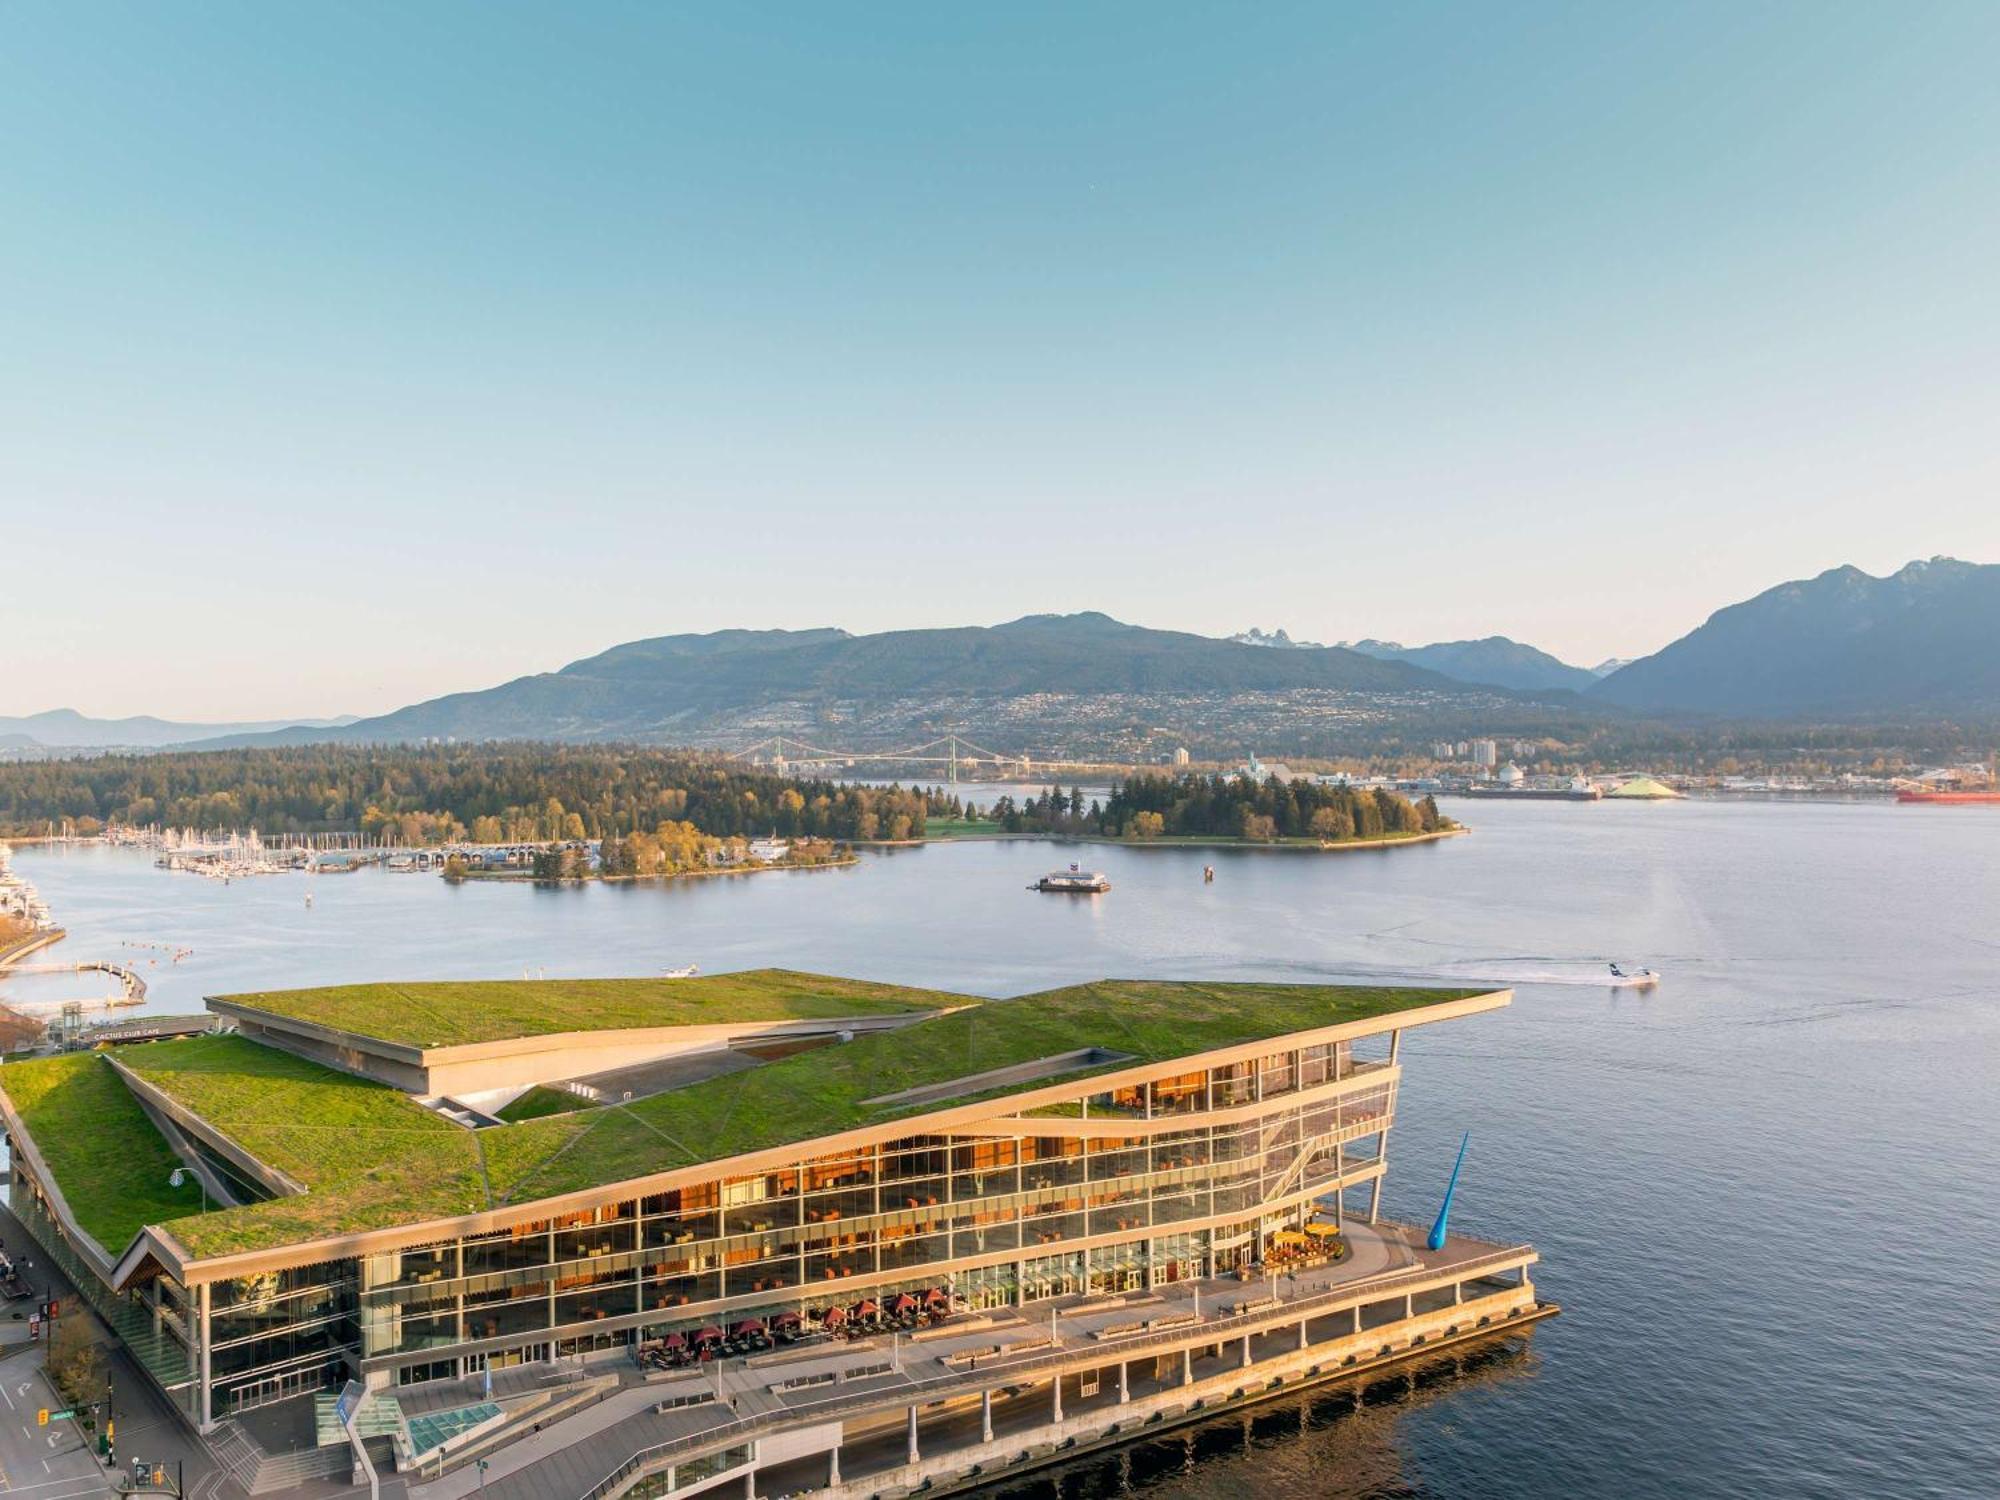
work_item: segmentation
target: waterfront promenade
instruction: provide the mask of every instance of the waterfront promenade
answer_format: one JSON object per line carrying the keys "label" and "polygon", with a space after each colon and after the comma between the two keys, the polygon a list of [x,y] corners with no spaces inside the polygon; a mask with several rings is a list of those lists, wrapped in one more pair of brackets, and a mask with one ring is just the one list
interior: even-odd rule
{"label": "waterfront promenade", "polygon": [[826,1444],[789,1462],[764,1462],[753,1478],[759,1496],[945,1483],[950,1472],[1010,1448],[1002,1467],[1028,1467],[1055,1454],[1202,1415],[1229,1401],[1380,1365],[1502,1327],[1517,1329],[1555,1309],[1522,1289],[1534,1252],[1454,1235],[1440,1252],[1424,1250],[1422,1231],[1405,1225],[1349,1223],[1351,1255],[1342,1262],[1269,1278],[1212,1277],[1113,1296],[1078,1295],[959,1319],[918,1336],[895,1335],[789,1350],[641,1379],[623,1354],[592,1362],[591,1370],[625,1370],[623,1388],[578,1414],[495,1450],[483,1475],[470,1462],[430,1482],[410,1475],[411,1500],[462,1500],[483,1490],[497,1500],[601,1500],[672,1462],[809,1426]]}

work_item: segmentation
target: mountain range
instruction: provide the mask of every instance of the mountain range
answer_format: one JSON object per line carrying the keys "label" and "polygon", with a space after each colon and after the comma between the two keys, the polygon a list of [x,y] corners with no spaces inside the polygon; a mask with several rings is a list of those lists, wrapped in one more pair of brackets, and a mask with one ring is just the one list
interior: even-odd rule
{"label": "mountain range", "polygon": [[1879,579],[1851,566],[1836,567],[1808,580],[1788,582],[1712,614],[1703,625],[1660,651],[1620,668],[1590,690],[1592,700],[1648,713],[1770,718],[1964,717],[2000,712],[2000,568],[1936,556]]}
{"label": "mountain range", "polygon": [[1717,612],[1695,630],[1648,658],[1584,669],[1502,636],[1410,647],[1373,638],[1329,647],[1254,628],[1228,640],[1125,624],[1100,613],[1031,615],[1002,625],[853,634],[841,629],[729,630],[631,641],[549,672],[428,700],[381,716],[286,724],[191,724],[154,719],[94,720],[67,709],[0,721],[0,748],[263,744],[517,738],[715,743],[793,734],[830,743],[951,730],[1021,743],[1123,746],[1132,753],[1176,737],[1290,743],[1312,723],[1329,735],[1342,723],[1597,721],[1626,716],[1849,720],[2000,715],[2000,568],[1938,557],[1879,579],[1850,566],[1784,584]]}
{"label": "mountain range", "polygon": [[305,725],[317,728],[339,727],[356,722],[353,715],[311,720],[279,720],[215,723],[171,721],[149,716],[108,719],[89,717],[72,709],[62,708],[19,717],[0,716],[0,747],[22,749],[158,748]]}
{"label": "mountain range", "polygon": [[850,726],[872,717],[898,733],[914,732],[941,719],[968,720],[967,732],[991,729],[1000,714],[961,712],[968,704],[1006,704],[1011,718],[1042,700],[1119,704],[1125,717],[1154,717],[1172,701],[1313,692],[1369,697],[1463,698],[1479,690],[1424,669],[1339,649],[1275,652],[1201,636],[1124,624],[1096,611],[1069,615],[1033,615],[1001,625],[853,635],[838,629],[747,631],[668,636],[624,644],[551,672],[517,679],[487,690],[449,695],[335,729],[293,729],[231,741],[273,743],[511,738],[679,740],[690,743],[762,729],[796,733],[828,720]]}
{"label": "mountain range", "polygon": [[1588,669],[1572,666],[1537,648],[1499,635],[1481,639],[1438,643],[1415,647],[1370,638],[1346,644],[1349,649],[1381,659],[1402,661],[1464,681],[1529,692],[1589,690],[1598,680],[1597,674]]}

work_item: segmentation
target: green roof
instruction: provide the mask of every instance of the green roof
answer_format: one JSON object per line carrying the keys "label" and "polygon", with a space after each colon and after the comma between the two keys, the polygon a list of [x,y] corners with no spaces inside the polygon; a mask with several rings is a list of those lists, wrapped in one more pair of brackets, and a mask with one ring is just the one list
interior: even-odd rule
{"label": "green roof", "polygon": [[[451,1123],[389,1087],[363,1081],[240,1036],[199,1037],[121,1048],[118,1061],[257,1156],[307,1186],[306,1194],[174,1218],[164,1227],[199,1258],[515,1205],[1059,1082],[1080,1082],[1100,1072],[1471,997],[1485,991],[1300,985],[1103,981],[1001,1001],[929,994],[965,1007],[891,1031],[872,1033],[629,1102],[472,1131]],[[928,1098],[896,1107],[869,1101],[1086,1048],[1118,1055],[1093,1069]],[[817,993],[847,981],[810,981]],[[16,1070],[0,1068],[0,1088]]]}
{"label": "green roof", "polygon": [[967,1003],[966,997],[885,984],[772,969],[691,978],[585,979],[380,983],[223,995],[216,1000],[423,1050],[580,1031],[828,1019],[934,1009],[941,1005]]}
{"label": "green roof", "polygon": [[114,1259],[146,1224],[173,1218],[200,1202],[198,1186],[191,1180],[181,1190],[168,1186],[168,1178],[180,1162],[130,1091],[100,1054],[77,1053],[8,1063],[0,1069],[0,1084],[81,1227]]}

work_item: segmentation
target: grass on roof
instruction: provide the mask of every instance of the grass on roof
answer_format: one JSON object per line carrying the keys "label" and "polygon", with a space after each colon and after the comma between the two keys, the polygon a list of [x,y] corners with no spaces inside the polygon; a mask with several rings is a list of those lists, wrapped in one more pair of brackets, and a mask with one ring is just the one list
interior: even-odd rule
{"label": "grass on roof", "polygon": [[[1055,1083],[1080,1083],[1097,1073],[1478,994],[1483,991],[1327,986],[1106,981],[972,1007],[903,1029],[878,1033],[587,1114],[554,1117],[511,1128],[504,1144],[485,1131],[490,1183],[499,1201],[521,1202],[706,1160],[726,1157],[881,1121]],[[1102,1046],[1130,1058],[1029,1085],[1011,1084],[897,1109],[869,1106],[867,1100],[1085,1047]]]}
{"label": "grass on roof", "polygon": [[889,1013],[966,1003],[965,997],[878,983],[770,969],[684,979],[664,978],[383,983],[225,995],[216,999],[396,1043],[425,1049],[576,1031],[836,1018]]}
{"label": "grass on roof", "polygon": [[100,1053],[78,1053],[10,1063],[0,1068],[0,1082],[81,1226],[115,1259],[144,1225],[169,1220],[200,1204],[199,1187],[193,1182],[178,1190],[168,1186],[168,1178],[180,1162],[127,1087]]}
{"label": "grass on roof", "polygon": [[362,1080],[233,1034],[149,1043],[122,1049],[118,1061],[262,1160],[307,1186],[307,1193],[178,1219],[167,1227],[198,1256],[258,1244],[280,1244],[382,1223],[395,1223],[474,1212],[490,1206],[475,1134],[422,1107],[395,1089]]}
{"label": "grass on roof", "polygon": [[592,1100],[566,1090],[542,1085],[535,1085],[523,1092],[497,1112],[497,1118],[506,1123],[518,1123],[523,1121],[600,1107],[600,1101]]}
{"label": "grass on roof", "polygon": [[[951,1014],[794,1055],[619,1105],[548,1114],[473,1132],[423,1108],[395,1089],[346,1075],[238,1036],[211,1036],[129,1046],[118,1059],[259,1158],[307,1185],[307,1194],[187,1217],[185,1200],[161,1204],[158,1190],[117,1202],[125,1217],[105,1222],[114,1255],[141,1222],[161,1222],[196,1256],[221,1255],[518,1204],[1047,1085],[1081,1086],[1097,1073],[1464,998],[1483,991],[1299,985],[1104,981],[998,1002],[966,1002]],[[136,1129],[99,1130],[88,1100],[32,1131],[45,1150],[77,1153],[51,1165],[68,1193],[73,1181],[94,1188],[103,1173],[123,1184],[125,1141],[140,1135],[165,1148],[121,1085],[98,1101],[109,1111],[119,1102]],[[1100,1068],[895,1108],[866,1102],[905,1089],[938,1084],[1089,1046],[1127,1055]],[[788,975],[804,994],[824,996],[849,983]],[[40,1064],[0,1068],[0,1083]]]}

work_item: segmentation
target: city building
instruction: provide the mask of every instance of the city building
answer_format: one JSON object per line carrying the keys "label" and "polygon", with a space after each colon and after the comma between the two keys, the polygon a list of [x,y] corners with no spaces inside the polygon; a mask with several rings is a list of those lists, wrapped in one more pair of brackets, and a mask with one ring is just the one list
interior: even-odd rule
{"label": "city building", "polygon": [[[1070,1441],[1113,1441],[1121,1431],[1527,1324],[1551,1312],[1529,1280],[1533,1249],[1389,1223],[1379,1212],[1408,1029],[1505,1007],[1507,991],[1106,981],[1003,1001],[778,971],[684,979],[366,985],[215,998],[208,1005],[228,1033],[12,1063],[0,1069],[0,1114],[12,1151],[14,1212],[190,1422],[245,1464],[332,1477],[392,1465],[464,1494],[475,1477],[494,1499],[697,1492],[862,1494],[1035,1464]],[[304,1455],[264,1453],[257,1434],[290,1430]]]}
{"label": "city building", "polygon": [[1191,758],[1188,748],[1183,745],[1175,749],[1172,756],[1172,765],[1177,768],[1184,768],[1189,766]]}
{"label": "city building", "polygon": [[1498,747],[1496,742],[1488,737],[1472,741],[1471,750],[1471,759],[1479,766],[1490,769],[1498,763]]}

